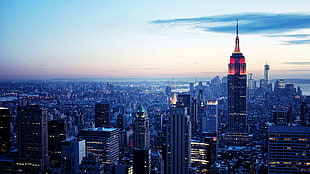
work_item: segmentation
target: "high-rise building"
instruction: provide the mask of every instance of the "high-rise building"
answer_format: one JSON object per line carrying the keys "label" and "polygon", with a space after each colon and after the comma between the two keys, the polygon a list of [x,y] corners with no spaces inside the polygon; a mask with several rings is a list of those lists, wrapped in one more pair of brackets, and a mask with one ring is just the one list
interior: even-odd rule
{"label": "high-rise building", "polygon": [[96,128],[89,128],[80,130],[79,135],[82,138],[86,140],[87,155],[89,153],[93,153],[97,156],[99,156],[99,160],[103,165],[104,163],[104,169],[105,173],[111,173],[112,169],[112,165],[119,161],[119,129],[115,128],[108,128],[98,127]]}
{"label": "high-rise building", "polygon": [[62,141],[67,140],[65,139],[69,138],[69,133],[68,129],[70,129],[67,124],[65,119],[60,119],[58,120],[52,120],[48,122],[48,151],[50,159],[51,167],[56,168],[60,168],[61,158],[62,145]]}
{"label": "high-rise building", "polygon": [[251,90],[255,89],[254,88],[254,81],[253,74],[251,73],[249,73],[248,78],[249,76],[248,88]]}
{"label": "high-rise building", "polygon": [[134,144],[135,148],[133,151],[133,169],[134,173],[150,173],[151,171],[151,160],[150,156],[151,152],[150,149],[150,141],[149,118],[147,114],[147,112],[143,106],[139,106],[137,109],[136,117],[134,123]]}
{"label": "high-rise building", "polygon": [[79,172],[79,165],[81,164],[83,157],[87,156],[86,155],[85,140],[75,138],[71,138],[63,141],[62,142],[61,164],[63,171],[62,173],[66,174],[77,173]]}
{"label": "high-rise building", "polygon": [[8,108],[6,108],[0,107],[0,155],[8,153],[10,150],[10,113]]}
{"label": "high-rise building", "polygon": [[283,79],[278,79],[275,84],[275,90],[274,88],[275,91],[279,90],[283,89],[281,90],[285,89],[285,80]]}
{"label": "high-rise building", "polygon": [[[197,109],[197,101],[194,96],[192,96],[189,94],[178,94],[177,96],[177,100],[182,106],[187,108],[187,114],[191,115],[190,116],[192,131],[191,129],[192,134],[196,134],[196,130],[198,130],[200,129],[200,125],[199,124],[201,120],[199,120],[199,116],[197,116],[198,114]],[[201,93],[202,95],[202,90],[199,90]]]}
{"label": "high-rise building", "polygon": [[149,149],[138,148],[133,150],[133,173],[146,174],[152,173],[151,172],[151,160],[150,156],[151,154],[151,150]]}
{"label": "high-rise building", "polygon": [[150,148],[150,141],[149,118],[147,114],[147,111],[141,105],[137,110],[136,117],[134,123],[134,144],[135,148]]}
{"label": "high-rise building", "polygon": [[171,107],[170,109],[170,113],[168,133],[168,173],[175,174],[187,174],[190,172],[191,164],[191,124],[189,115],[187,113],[187,108],[177,104],[176,107]]}
{"label": "high-rise building", "polygon": [[110,127],[111,116],[110,111],[110,104],[102,103],[96,103],[95,106],[95,127]]}
{"label": "high-rise building", "polygon": [[17,127],[18,125],[18,156],[16,160],[16,164],[17,172],[26,173],[45,173],[48,162],[48,136],[47,113],[45,109],[41,109],[38,105],[31,105],[27,106],[18,108]]}
{"label": "high-rise building", "polygon": [[267,61],[265,66],[264,64],[264,78],[265,84],[266,86],[270,84],[269,77],[269,73],[270,67],[267,63]]}
{"label": "high-rise building", "polygon": [[309,147],[310,141],[310,127],[296,126],[276,125],[269,127],[268,134],[268,163],[269,169],[268,173],[310,173],[310,145]]}
{"label": "high-rise building", "polygon": [[242,145],[246,139],[248,131],[247,122],[247,109],[246,111],[247,106],[246,101],[247,103],[247,80],[246,67],[245,58],[240,51],[239,43],[238,28],[238,20],[237,23],[237,28],[235,44],[235,49],[230,58],[230,62],[228,66],[228,126],[226,134],[226,143],[233,145]]}
{"label": "high-rise building", "polygon": [[209,100],[207,101],[206,110],[206,117],[205,126],[203,126],[203,131],[212,133],[211,132],[215,133],[217,132],[218,124],[218,101],[216,100]]}
{"label": "high-rise building", "polygon": [[207,173],[210,165],[210,160],[208,157],[209,145],[210,145],[209,142],[202,141],[198,140],[191,140],[191,166],[196,168],[196,172],[199,173]]}

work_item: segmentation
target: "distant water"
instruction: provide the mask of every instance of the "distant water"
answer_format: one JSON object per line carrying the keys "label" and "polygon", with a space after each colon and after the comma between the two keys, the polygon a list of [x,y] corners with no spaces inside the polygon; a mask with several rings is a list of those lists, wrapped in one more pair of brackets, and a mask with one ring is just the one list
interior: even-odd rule
{"label": "distant water", "polygon": [[6,101],[13,101],[17,99],[17,97],[0,97],[0,100],[1,102]]}
{"label": "distant water", "polygon": [[296,89],[298,86],[301,88],[303,96],[304,95],[310,95],[310,84],[305,84],[293,83]]}

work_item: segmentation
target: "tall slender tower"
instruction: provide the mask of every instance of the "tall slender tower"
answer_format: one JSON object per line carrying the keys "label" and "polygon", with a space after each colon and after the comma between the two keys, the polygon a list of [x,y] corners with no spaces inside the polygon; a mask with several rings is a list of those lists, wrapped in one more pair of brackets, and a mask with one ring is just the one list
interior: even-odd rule
{"label": "tall slender tower", "polygon": [[228,65],[228,118],[227,139],[227,143],[230,145],[242,145],[245,137],[248,131],[247,124],[246,102],[247,98],[246,93],[246,84],[247,80],[246,67],[245,58],[240,51],[239,43],[238,28],[238,21],[237,19],[236,36],[235,45],[235,49],[230,58],[230,62]]}
{"label": "tall slender tower", "polygon": [[267,63],[267,61],[265,66],[264,64],[264,77],[266,88],[268,84],[269,85],[270,84],[269,77],[269,73],[270,67]]}

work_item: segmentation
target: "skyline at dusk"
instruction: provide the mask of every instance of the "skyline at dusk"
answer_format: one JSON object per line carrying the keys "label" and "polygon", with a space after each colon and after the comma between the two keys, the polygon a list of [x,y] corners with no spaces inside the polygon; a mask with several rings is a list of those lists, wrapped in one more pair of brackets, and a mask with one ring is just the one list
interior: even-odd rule
{"label": "skyline at dusk", "polygon": [[309,10],[310,2],[306,0],[298,1],[257,1],[249,3],[242,1],[219,1],[215,2],[207,1],[130,1],[41,1],[5,1],[0,1],[0,20],[1,24],[0,31],[1,40],[0,45],[0,79],[40,79],[63,78],[208,78],[218,75],[223,76],[227,75],[227,63],[234,48],[236,18],[239,19],[240,50],[246,56],[247,68],[247,73],[253,73],[256,79],[262,78],[264,66],[267,62],[270,66],[270,78],[308,78],[310,66],[310,15]]}

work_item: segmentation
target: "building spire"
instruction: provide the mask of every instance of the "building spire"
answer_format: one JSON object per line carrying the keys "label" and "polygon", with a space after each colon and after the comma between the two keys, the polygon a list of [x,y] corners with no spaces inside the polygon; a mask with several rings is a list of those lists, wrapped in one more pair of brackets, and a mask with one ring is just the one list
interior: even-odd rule
{"label": "building spire", "polygon": [[238,36],[238,17],[237,19],[236,32],[236,36]]}
{"label": "building spire", "polygon": [[240,52],[239,43],[239,38],[238,33],[239,35],[238,24],[238,17],[237,19],[236,23],[237,21],[236,28],[236,35],[235,48],[234,52]]}

